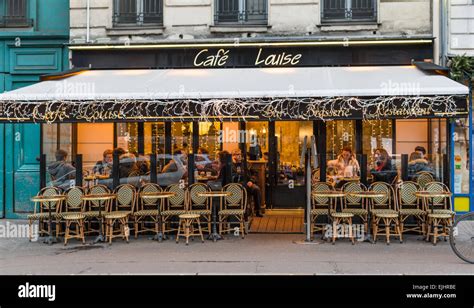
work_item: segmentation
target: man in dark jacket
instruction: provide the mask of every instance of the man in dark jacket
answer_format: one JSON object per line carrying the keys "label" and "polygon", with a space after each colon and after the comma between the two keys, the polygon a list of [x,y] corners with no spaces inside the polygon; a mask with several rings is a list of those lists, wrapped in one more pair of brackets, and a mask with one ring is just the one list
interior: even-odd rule
{"label": "man in dark jacket", "polygon": [[59,186],[69,180],[75,178],[75,167],[66,161],[68,154],[65,150],[58,149],[55,154],[56,161],[48,166],[48,171],[53,181],[53,186]]}
{"label": "man in dark jacket", "polygon": [[255,212],[257,217],[263,217],[260,211],[261,199],[262,197],[260,188],[255,184],[255,179],[251,175],[248,169],[244,167],[242,159],[242,154],[240,150],[234,150],[232,153],[232,182],[242,184],[246,188],[248,193],[252,196],[255,206]]}

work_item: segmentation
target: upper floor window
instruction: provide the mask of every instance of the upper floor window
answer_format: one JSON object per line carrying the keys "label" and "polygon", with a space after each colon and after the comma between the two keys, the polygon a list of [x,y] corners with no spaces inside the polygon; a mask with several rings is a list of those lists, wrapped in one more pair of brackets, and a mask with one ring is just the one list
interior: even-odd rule
{"label": "upper floor window", "polygon": [[162,25],[163,21],[163,0],[114,0],[114,8],[113,23],[115,26],[119,25],[128,26],[139,26],[152,24],[157,25]]}
{"label": "upper floor window", "polygon": [[235,24],[258,25],[266,25],[268,17],[267,4],[267,0],[216,0],[215,20],[216,24]]}
{"label": "upper floor window", "polygon": [[377,6],[377,0],[322,0],[322,22],[347,22],[360,21],[375,22],[377,18],[376,12]]}
{"label": "upper floor window", "polygon": [[5,0],[0,2],[0,27],[6,27],[10,28],[21,27],[29,27],[33,25],[33,20],[28,18],[28,0]]}

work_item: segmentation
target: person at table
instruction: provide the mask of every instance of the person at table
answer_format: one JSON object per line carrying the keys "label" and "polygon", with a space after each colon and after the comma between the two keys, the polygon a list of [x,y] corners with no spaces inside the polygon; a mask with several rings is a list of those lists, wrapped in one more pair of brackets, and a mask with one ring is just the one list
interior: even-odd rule
{"label": "person at table", "polygon": [[[171,160],[163,167],[162,172],[163,173],[173,172],[177,172],[179,169],[178,164],[184,168],[185,170],[183,177],[187,177],[187,170],[186,166],[187,162],[187,156],[184,151],[184,150],[180,149],[176,149],[173,155],[173,159]],[[175,162],[176,158],[180,160],[180,162]]]}
{"label": "person at table", "polygon": [[426,159],[426,153],[427,153],[426,149],[422,146],[416,146],[414,150],[414,152],[415,152],[419,153],[422,157],[422,158]]}
{"label": "person at table", "polygon": [[108,175],[111,174],[112,170],[113,160],[113,151],[114,150],[108,149],[103,152],[103,158],[101,161],[97,161],[94,167],[93,168],[93,173],[96,174]]}
{"label": "person at table", "polygon": [[419,171],[420,172],[427,172],[433,175],[434,177],[434,171],[429,162],[423,157],[422,153],[418,152],[412,152],[409,159],[408,166],[408,179],[411,181],[416,181],[418,176]]}
{"label": "person at table", "polygon": [[346,177],[352,177],[359,176],[360,172],[360,167],[358,162],[350,147],[344,147],[342,150],[340,155],[334,160],[328,161],[328,167],[333,167],[335,170],[337,176]]}
{"label": "person at table", "polygon": [[68,181],[75,178],[75,173],[76,169],[73,165],[66,161],[68,156],[68,152],[59,148],[55,153],[55,157],[56,161],[52,163],[48,166],[48,171],[53,181],[53,186],[60,186],[64,184]]}
{"label": "person at table", "polygon": [[[256,179],[252,176],[248,168],[245,168],[242,159],[242,154],[240,149],[235,149],[237,150],[232,151],[232,157],[231,180],[234,183],[239,183],[243,185],[247,191],[247,192],[252,198],[254,202],[255,208],[255,212],[257,217],[263,217],[260,208],[262,195],[261,190],[256,183]],[[225,164],[224,164],[221,170],[226,171]],[[224,173],[223,180],[225,181],[226,178]]]}
{"label": "person at table", "polygon": [[130,177],[132,176],[136,176],[140,173],[139,172],[135,155],[132,153],[124,153],[126,154],[122,154],[119,158],[119,174],[120,178]]}
{"label": "person at table", "polygon": [[394,184],[396,177],[397,179],[398,173],[396,167],[392,161],[391,157],[385,149],[379,148],[374,151],[374,159],[375,165],[370,171],[372,178],[373,182],[381,181],[390,184]]}

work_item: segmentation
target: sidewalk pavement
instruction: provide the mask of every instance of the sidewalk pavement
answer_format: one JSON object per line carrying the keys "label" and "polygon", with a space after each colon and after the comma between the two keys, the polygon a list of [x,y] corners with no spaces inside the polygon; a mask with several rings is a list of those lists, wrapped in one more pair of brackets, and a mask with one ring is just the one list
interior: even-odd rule
{"label": "sidewalk pavement", "polygon": [[303,245],[293,243],[304,238],[303,234],[250,234],[244,239],[226,234],[226,239],[215,243],[207,240],[203,243],[196,239],[186,246],[183,239],[178,245],[174,240],[159,242],[149,240],[150,236],[142,235],[137,240],[132,237],[128,244],[120,239],[115,239],[112,245],[104,244],[91,245],[93,238],[88,238],[85,246],[73,239],[66,247],[61,242],[50,246],[43,243],[41,238],[36,242],[28,242],[28,238],[0,238],[0,274],[182,274],[186,275],[217,274],[293,274],[316,275],[367,274],[381,275],[385,274],[406,275],[416,274],[443,275],[455,274],[468,275],[474,274],[474,266],[466,263],[456,257],[447,242],[442,241],[436,246],[421,240],[419,236],[406,236],[403,245],[395,240],[388,246],[381,240],[375,244],[359,242],[352,246],[347,239],[338,240],[335,245],[315,240],[320,244]]}

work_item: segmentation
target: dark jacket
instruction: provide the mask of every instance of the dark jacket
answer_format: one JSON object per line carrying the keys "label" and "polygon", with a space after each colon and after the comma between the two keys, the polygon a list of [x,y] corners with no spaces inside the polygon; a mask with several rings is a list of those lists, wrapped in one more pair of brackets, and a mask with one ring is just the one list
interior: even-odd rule
{"label": "dark jacket", "polygon": [[48,166],[48,171],[54,181],[58,184],[63,183],[70,179],[74,179],[75,177],[75,167],[71,165],[71,164],[64,161],[58,161],[54,162]]}
{"label": "dark jacket", "polygon": [[417,173],[422,172],[428,172],[434,175],[434,171],[429,162],[425,159],[415,159],[417,160],[413,160],[408,163],[408,176],[409,180],[417,181],[416,180],[417,176],[418,177]]}
{"label": "dark jacket", "polygon": [[384,182],[390,184],[392,184],[398,174],[396,167],[392,162],[391,160],[388,160],[384,166],[378,171],[372,168],[370,172],[373,178],[373,182],[377,182],[379,181]]}

